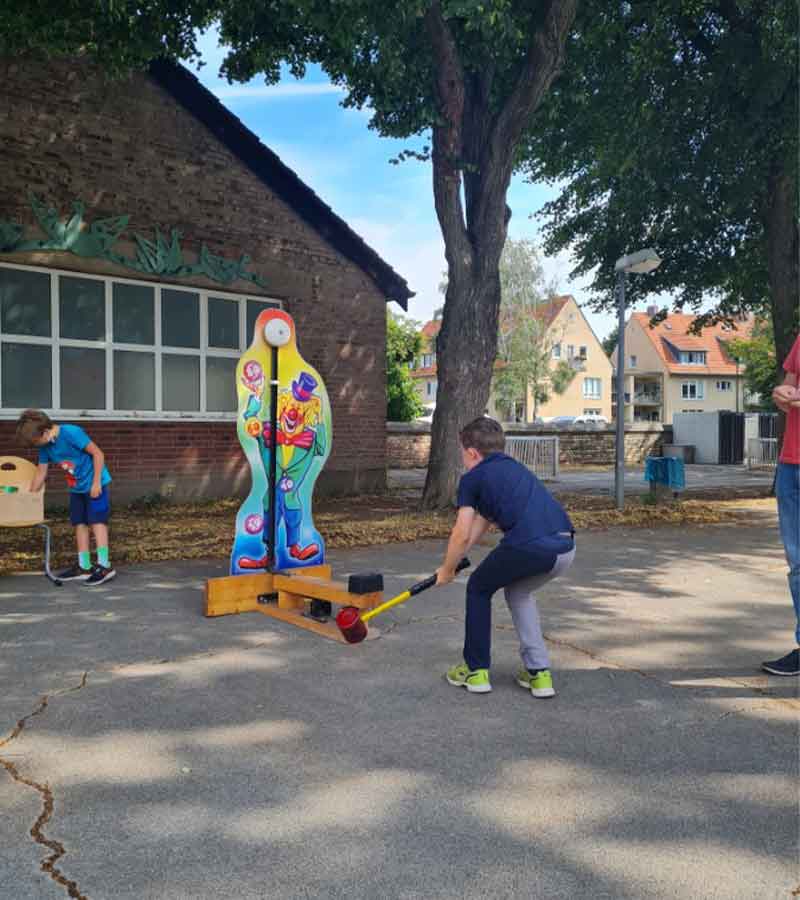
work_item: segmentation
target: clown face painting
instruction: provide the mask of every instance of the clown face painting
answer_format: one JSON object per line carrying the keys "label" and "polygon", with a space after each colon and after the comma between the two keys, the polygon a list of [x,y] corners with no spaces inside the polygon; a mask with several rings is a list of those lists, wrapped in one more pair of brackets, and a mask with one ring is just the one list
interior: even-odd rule
{"label": "clown face painting", "polygon": [[[252,343],[241,359],[237,371],[237,386],[239,397],[238,435],[252,472],[252,489],[238,513],[236,535],[231,562],[231,574],[242,574],[270,570],[282,570],[323,563],[324,543],[312,521],[312,497],[314,484],[330,453],[331,439],[331,416],[328,395],[319,373],[301,357],[297,348],[294,321],[282,310],[267,310],[258,317]],[[274,430],[270,421],[270,393],[268,387],[272,377],[272,348],[277,348],[278,366],[277,426]],[[276,470],[275,510],[270,510],[269,477],[274,455]],[[275,523],[275,547],[270,546],[270,526],[273,515]]]}

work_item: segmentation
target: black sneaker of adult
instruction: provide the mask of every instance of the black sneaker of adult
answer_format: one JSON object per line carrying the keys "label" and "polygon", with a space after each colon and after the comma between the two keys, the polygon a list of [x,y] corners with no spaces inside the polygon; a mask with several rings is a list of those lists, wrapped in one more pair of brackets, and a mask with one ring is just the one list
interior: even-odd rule
{"label": "black sneaker of adult", "polygon": [[84,569],[77,563],[76,563],[55,576],[61,581],[76,580],[87,580],[92,574],[92,569]]}
{"label": "black sneaker of adult", "polygon": [[107,567],[98,564],[93,567],[90,577],[86,581],[87,586],[98,586],[112,579],[117,575],[113,568]]}
{"label": "black sneaker of adult", "polygon": [[761,667],[765,671],[771,674],[781,676],[796,676],[800,675],[800,647],[790,652],[778,660],[763,662]]}

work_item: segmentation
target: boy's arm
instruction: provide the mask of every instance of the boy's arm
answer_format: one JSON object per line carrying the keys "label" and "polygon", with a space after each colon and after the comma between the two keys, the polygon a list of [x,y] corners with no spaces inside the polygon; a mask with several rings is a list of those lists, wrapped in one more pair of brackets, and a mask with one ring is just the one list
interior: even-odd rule
{"label": "boy's arm", "polygon": [[31,483],[29,488],[31,492],[37,492],[41,490],[47,478],[49,467],[48,463],[39,463],[37,467],[37,471]]}
{"label": "boy's arm", "polygon": [[491,523],[476,512],[470,530],[469,542],[467,549],[468,550],[481,540],[483,536],[489,528]]}
{"label": "boy's arm", "polygon": [[90,491],[90,495],[93,499],[99,497],[102,491],[102,473],[104,465],[104,455],[102,451],[94,442],[91,442],[84,447],[85,452],[92,456],[94,472],[92,485]]}
{"label": "boy's arm", "polygon": [[476,513],[475,508],[464,506],[459,509],[456,520],[449,539],[448,546],[444,561],[437,571],[437,585],[447,584],[455,578],[455,568],[471,545],[470,540]]}

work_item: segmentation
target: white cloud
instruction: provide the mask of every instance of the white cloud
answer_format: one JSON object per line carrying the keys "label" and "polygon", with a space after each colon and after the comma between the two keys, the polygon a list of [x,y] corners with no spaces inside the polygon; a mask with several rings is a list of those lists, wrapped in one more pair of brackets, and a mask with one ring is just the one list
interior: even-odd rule
{"label": "white cloud", "polygon": [[249,99],[268,100],[294,99],[333,94],[343,94],[345,89],[330,82],[299,82],[295,83],[275,84],[226,85],[211,88],[220,100],[245,100]]}

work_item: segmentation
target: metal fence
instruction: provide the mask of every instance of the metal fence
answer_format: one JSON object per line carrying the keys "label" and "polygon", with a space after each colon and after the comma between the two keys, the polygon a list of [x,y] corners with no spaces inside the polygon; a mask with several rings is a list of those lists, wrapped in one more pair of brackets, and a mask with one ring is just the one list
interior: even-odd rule
{"label": "metal fence", "polygon": [[528,436],[514,437],[506,436],[506,453],[533,471],[536,476],[543,480],[554,479],[558,477],[559,471],[559,438],[555,436]]}
{"label": "metal fence", "polygon": [[760,438],[749,438],[747,448],[747,465],[749,469],[758,468],[768,468],[777,466],[778,452],[778,438]]}

